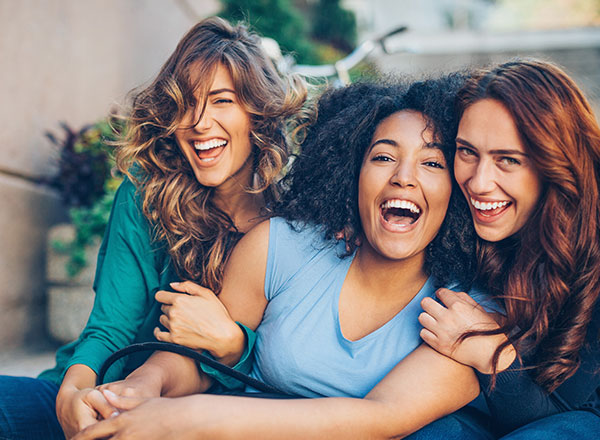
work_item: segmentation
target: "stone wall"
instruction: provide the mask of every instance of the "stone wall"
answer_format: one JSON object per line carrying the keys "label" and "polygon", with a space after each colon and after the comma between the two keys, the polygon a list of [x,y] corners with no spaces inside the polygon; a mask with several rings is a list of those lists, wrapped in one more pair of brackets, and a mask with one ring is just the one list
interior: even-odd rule
{"label": "stone wall", "polygon": [[201,17],[215,13],[218,9],[218,0],[0,0],[0,64],[2,68],[0,87],[0,122],[0,235],[0,350],[14,347],[42,336],[45,328],[44,315],[45,291],[44,275],[46,231],[52,224],[65,219],[65,213],[56,194],[37,182],[54,172],[53,161],[58,154],[44,135],[47,130],[58,131],[58,121],[65,121],[76,128],[104,117],[115,104],[121,102],[130,89],[153,78],[182,35]]}

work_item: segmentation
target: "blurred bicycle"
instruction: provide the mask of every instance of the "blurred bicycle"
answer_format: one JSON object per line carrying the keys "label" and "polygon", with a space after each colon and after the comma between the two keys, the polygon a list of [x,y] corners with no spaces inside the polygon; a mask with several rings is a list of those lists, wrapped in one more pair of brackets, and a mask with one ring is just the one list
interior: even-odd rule
{"label": "blurred bicycle", "polygon": [[399,26],[380,36],[366,40],[361,43],[349,54],[345,57],[332,64],[316,65],[308,65],[296,64],[292,55],[282,55],[279,45],[276,40],[269,38],[263,38],[263,47],[274,62],[281,73],[287,73],[291,72],[300,74],[308,79],[333,79],[333,87],[341,87],[351,83],[349,71],[356,66],[374,51],[379,48],[385,54],[392,54],[397,50],[390,50],[386,45],[386,41],[391,37],[407,30],[407,26]]}

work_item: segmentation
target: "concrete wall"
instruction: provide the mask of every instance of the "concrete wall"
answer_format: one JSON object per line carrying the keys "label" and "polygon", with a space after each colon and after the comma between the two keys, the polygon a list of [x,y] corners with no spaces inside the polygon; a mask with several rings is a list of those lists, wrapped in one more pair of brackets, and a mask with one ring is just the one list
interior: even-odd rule
{"label": "concrete wall", "polygon": [[219,6],[217,0],[0,0],[0,192],[0,330],[0,351],[40,337],[43,333],[45,292],[44,276],[46,232],[49,226],[65,218],[64,209],[54,192],[35,182],[53,172],[53,160],[58,154],[44,137],[45,130],[58,131],[58,121],[65,121],[75,128],[103,117],[115,103],[121,102],[130,89],[152,78],[174,48],[178,40],[199,18],[215,13]]}
{"label": "concrete wall", "polygon": [[600,28],[584,28],[567,30],[500,33],[466,32],[438,32],[433,34],[416,32],[409,32],[394,39],[388,46],[397,52],[391,55],[378,54],[374,59],[382,71],[392,73],[401,73],[415,75],[448,72],[469,67],[479,67],[502,62],[518,57],[535,57],[554,62],[560,65],[575,79],[595,108],[597,116],[600,110]]}

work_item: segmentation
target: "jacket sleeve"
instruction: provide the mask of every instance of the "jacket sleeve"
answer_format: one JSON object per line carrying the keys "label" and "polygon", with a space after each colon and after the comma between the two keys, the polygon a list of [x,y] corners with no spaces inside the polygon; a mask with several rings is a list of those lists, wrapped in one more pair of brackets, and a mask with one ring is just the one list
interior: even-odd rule
{"label": "jacket sleeve", "polygon": [[164,254],[159,251],[153,243],[150,224],[142,213],[134,185],[126,179],[117,191],[109,221],[99,254],[94,287],[96,294],[93,309],[86,326],[75,345],[74,351],[67,363],[65,369],[75,364],[83,364],[98,372],[103,362],[111,353],[132,343],[136,338],[154,303],[154,294],[159,289],[161,266]]}

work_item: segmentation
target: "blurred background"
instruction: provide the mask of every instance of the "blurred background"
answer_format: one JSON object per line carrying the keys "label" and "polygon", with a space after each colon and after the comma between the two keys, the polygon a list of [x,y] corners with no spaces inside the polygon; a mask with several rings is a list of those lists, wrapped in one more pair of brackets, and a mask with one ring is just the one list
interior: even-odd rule
{"label": "blurred background", "polygon": [[[282,49],[301,64],[332,63],[348,54],[361,42],[404,24],[410,29],[387,40],[387,53],[376,51],[350,72],[352,80],[364,75],[369,79],[385,73],[421,75],[498,62],[518,56],[534,56],[557,62],[570,72],[598,110],[600,106],[600,0],[87,0],[0,0],[1,127],[0,132],[0,361],[0,374],[34,375],[52,364],[52,354],[57,345],[73,338],[83,325],[93,299],[91,289],[96,248],[110,208],[110,200],[119,180],[110,177],[111,161],[104,141],[114,136],[106,120],[108,114],[124,102],[128,91],[151,80],[185,32],[200,19],[217,14],[232,20],[246,19],[260,33],[277,41]],[[83,318],[72,318],[80,308]],[[66,298],[59,298],[60,292],[68,292]]]}

